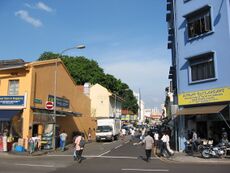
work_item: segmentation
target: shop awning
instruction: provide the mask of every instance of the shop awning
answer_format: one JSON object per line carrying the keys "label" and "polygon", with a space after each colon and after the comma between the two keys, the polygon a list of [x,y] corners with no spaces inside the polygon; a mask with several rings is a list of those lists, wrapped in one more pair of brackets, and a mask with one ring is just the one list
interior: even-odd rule
{"label": "shop awning", "polygon": [[228,105],[216,105],[212,106],[201,106],[197,107],[185,108],[182,109],[177,112],[176,115],[200,115],[211,114],[215,114],[220,112]]}
{"label": "shop awning", "polygon": [[[61,116],[59,117],[68,116],[80,116],[83,114],[79,112],[67,111],[56,110],[56,112],[55,116],[58,116],[56,117]],[[54,116],[54,112],[53,110],[49,110],[42,108],[31,107],[31,108],[34,112],[34,114],[46,115],[50,115]]]}
{"label": "shop awning", "polygon": [[0,110],[0,121],[10,121],[12,118],[14,116],[18,114],[19,114],[19,112],[23,111],[20,109],[18,110]]}

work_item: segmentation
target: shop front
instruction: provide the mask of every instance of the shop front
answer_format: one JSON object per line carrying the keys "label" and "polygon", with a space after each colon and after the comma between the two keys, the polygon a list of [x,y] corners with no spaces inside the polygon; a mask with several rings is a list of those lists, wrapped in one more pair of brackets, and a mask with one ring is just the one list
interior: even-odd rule
{"label": "shop front", "polygon": [[3,151],[10,151],[12,148],[13,143],[18,141],[18,139],[22,137],[22,125],[23,121],[22,117],[24,102],[24,96],[0,96],[0,152]]}
{"label": "shop front", "polygon": [[61,117],[65,118],[68,116],[72,117],[79,116],[82,114],[78,112],[56,110],[56,114],[54,114],[54,111],[40,108],[30,107],[33,111],[33,122],[31,126],[30,127],[32,131],[32,137],[38,141],[35,150],[38,149],[43,149],[47,150],[60,147],[59,146],[59,142],[60,127],[64,125],[62,124],[57,123],[56,118]]}
{"label": "shop front", "polygon": [[186,140],[189,140],[191,131],[193,129],[195,130],[201,140],[213,140],[214,144],[218,144],[220,142],[221,136],[221,128],[225,128],[230,130],[229,123],[230,125],[229,109],[229,105],[225,104],[223,105],[213,105],[205,106],[187,107],[181,108],[177,113],[177,115],[175,123],[179,128],[176,129],[176,133],[178,137],[178,140],[179,150],[184,150],[184,144]]}

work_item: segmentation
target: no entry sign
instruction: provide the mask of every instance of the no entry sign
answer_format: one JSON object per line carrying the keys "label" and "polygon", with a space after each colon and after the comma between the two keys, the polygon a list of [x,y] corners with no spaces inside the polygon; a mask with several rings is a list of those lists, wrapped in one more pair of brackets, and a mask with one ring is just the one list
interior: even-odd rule
{"label": "no entry sign", "polygon": [[47,101],[46,104],[46,109],[51,110],[53,110],[54,106],[54,103],[50,101]]}

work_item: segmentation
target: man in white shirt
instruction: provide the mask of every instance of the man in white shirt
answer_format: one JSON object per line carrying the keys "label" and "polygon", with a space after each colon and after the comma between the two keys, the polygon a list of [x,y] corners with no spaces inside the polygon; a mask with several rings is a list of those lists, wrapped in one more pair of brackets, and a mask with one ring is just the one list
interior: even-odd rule
{"label": "man in white shirt", "polygon": [[145,145],[146,160],[148,163],[149,161],[151,156],[151,152],[153,147],[154,141],[152,137],[150,136],[151,132],[148,132],[148,135],[143,139],[142,143],[146,144]]}
{"label": "man in white shirt", "polygon": [[60,142],[61,146],[59,147],[61,147],[61,151],[64,151],[65,150],[66,140],[67,139],[67,135],[64,130],[63,130],[61,134],[60,135]]}
{"label": "man in white shirt", "polygon": [[155,157],[157,154],[157,147],[159,147],[159,135],[157,131],[154,133],[154,144],[153,153]]}

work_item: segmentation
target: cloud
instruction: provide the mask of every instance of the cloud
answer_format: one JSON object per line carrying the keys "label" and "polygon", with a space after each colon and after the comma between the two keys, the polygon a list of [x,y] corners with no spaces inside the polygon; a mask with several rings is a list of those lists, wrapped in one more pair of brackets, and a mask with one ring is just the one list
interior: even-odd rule
{"label": "cloud", "polygon": [[36,19],[30,16],[28,12],[24,10],[20,10],[16,12],[15,13],[16,16],[21,18],[21,19],[34,26],[35,27],[39,27],[43,26],[42,22],[38,19]]}
{"label": "cloud", "polygon": [[53,12],[54,10],[50,7],[44,3],[43,2],[39,2],[34,5],[30,5],[32,4],[25,3],[25,6],[31,9],[37,9],[42,10],[48,12]]}
{"label": "cloud", "polygon": [[47,5],[42,2],[38,2],[36,5],[36,6],[38,9],[43,10],[47,12],[51,12],[54,10]]}
{"label": "cloud", "polygon": [[169,84],[169,82],[167,78],[168,76],[169,62],[165,61],[167,60],[158,59],[144,60],[146,61],[141,60],[137,61],[128,60],[124,60],[116,63],[107,64],[103,67],[106,73],[109,73],[122,80],[122,82],[127,83],[131,89],[133,89],[136,93],[140,88],[142,99],[144,100],[146,107],[160,107],[164,100],[165,99],[164,90]]}

